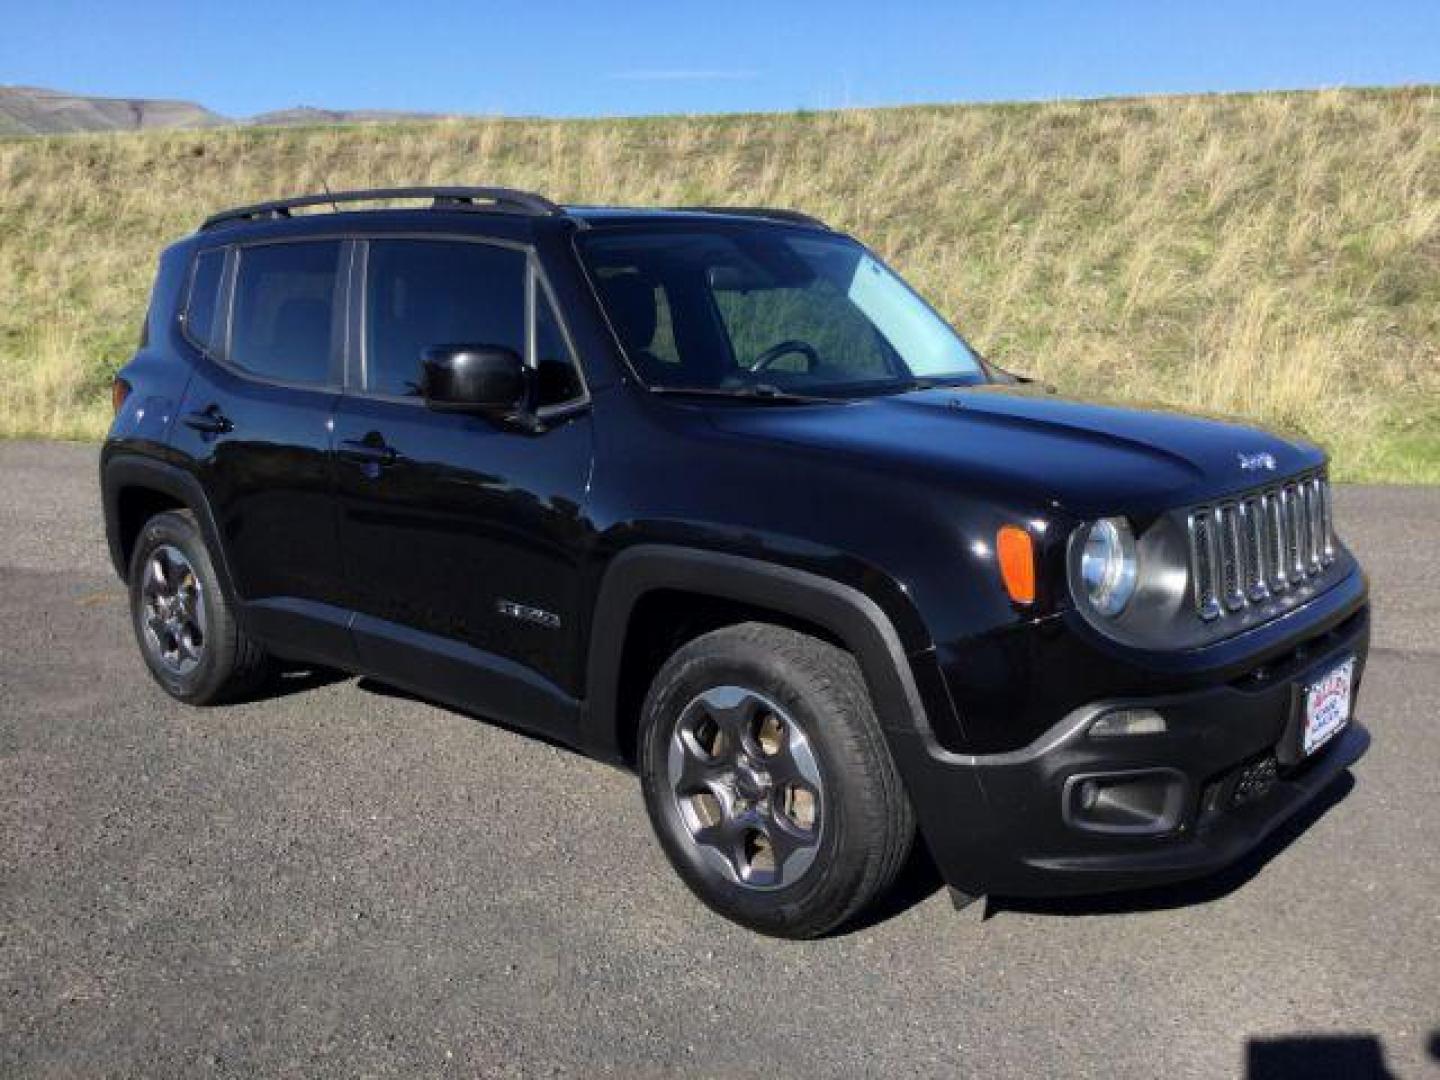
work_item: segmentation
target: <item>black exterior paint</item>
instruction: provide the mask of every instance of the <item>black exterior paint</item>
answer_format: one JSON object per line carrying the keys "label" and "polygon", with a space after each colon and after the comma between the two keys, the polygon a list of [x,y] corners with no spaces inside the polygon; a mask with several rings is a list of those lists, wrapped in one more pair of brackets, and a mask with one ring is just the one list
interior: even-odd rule
{"label": "black exterior paint", "polygon": [[[249,629],[278,653],[363,672],[619,761],[636,717],[620,710],[620,667],[637,606],[652,589],[732,601],[821,627],[859,658],[928,843],[949,883],[970,892],[1046,893],[1116,887],[1192,875],[1219,866],[1255,843],[1365,749],[1358,725],[1259,804],[1214,821],[1201,821],[1200,798],[1211,779],[1279,739],[1294,717],[1294,685],[1336,655],[1366,656],[1368,613],[1364,577],[1347,552],[1291,609],[1224,641],[1184,650],[1122,646],[1075,611],[1064,581],[1068,538],[1085,519],[1123,513],[1138,521],[1254,486],[1235,453],[1267,451],[1283,477],[1324,465],[1318,449],[1231,424],[1064,400],[997,374],[989,385],[816,405],[687,400],[650,394],[631,374],[572,247],[576,228],[802,228],[810,226],[703,213],[577,212],[541,216],[438,209],[337,213],[217,226],[180,242],[162,256],[145,344],[122,375],[133,387],[101,456],[111,551],[123,572],[127,501],[158,491],[196,510]],[[364,239],[402,236],[497,241],[525,248],[550,287],[584,371],[586,403],[532,427],[428,410],[416,401],[363,395],[355,379]],[[196,249],[308,238],[344,240],[346,326],[331,388],[275,385],[250,378],[192,345],[175,317],[188,264]],[[1165,837],[1095,836],[1066,827],[1061,812],[1066,780],[1090,769],[1178,768],[1191,786],[1180,829]],[[1179,729],[1166,736],[1100,744],[1075,732],[1097,702],[1166,701]],[[997,527],[1022,522],[1037,540],[1041,567],[1038,603],[1020,609],[1002,591],[991,548]],[[558,627],[504,614],[506,600],[557,616]],[[199,430],[185,420],[219,415],[226,430]]]}
{"label": "black exterior paint", "polygon": [[[578,689],[582,564],[588,528],[581,514],[592,451],[592,420],[588,413],[577,414],[540,436],[505,429],[476,416],[434,412],[414,402],[346,398],[336,412],[334,438],[386,445],[395,452],[394,462],[371,473],[363,463],[337,457],[333,467],[335,504],[349,608],[384,620],[463,643],[523,664],[571,693]],[[560,616],[559,631],[498,615],[497,601],[513,600]]]}

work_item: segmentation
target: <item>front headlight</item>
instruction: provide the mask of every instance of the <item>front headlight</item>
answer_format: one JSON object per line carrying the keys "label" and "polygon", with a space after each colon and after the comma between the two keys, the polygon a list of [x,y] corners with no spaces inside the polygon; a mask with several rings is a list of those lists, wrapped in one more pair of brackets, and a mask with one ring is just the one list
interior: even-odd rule
{"label": "front headlight", "polygon": [[1136,591],[1138,572],[1135,538],[1128,521],[1122,517],[1100,519],[1087,526],[1080,558],[1080,579],[1087,598],[1092,607],[1101,614],[1112,617],[1121,613]]}

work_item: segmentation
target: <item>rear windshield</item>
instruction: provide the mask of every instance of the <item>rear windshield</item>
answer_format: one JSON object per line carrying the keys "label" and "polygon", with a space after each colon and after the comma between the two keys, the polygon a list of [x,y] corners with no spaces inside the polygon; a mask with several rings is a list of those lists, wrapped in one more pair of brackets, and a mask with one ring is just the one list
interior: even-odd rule
{"label": "rear windshield", "polygon": [[824,394],[913,385],[916,380],[984,381],[983,366],[957,333],[892,271],[852,239],[769,226],[765,228],[632,231],[581,234],[577,244],[627,356],[640,378],[651,386],[723,388],[765,383],[789,391]]}

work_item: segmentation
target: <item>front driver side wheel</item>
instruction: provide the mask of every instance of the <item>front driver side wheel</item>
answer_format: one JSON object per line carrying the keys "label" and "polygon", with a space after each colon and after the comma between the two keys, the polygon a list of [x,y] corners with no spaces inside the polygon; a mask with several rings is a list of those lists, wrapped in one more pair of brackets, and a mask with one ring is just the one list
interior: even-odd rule
{"label": "front driver side wheel", "polygon": [[878,726],[861,673],[851,654],[817,638],[771,624],[748,623],[708,633],[677,650],[658,673],[644,706],[640,769],[648,810],[662,847],[684,881],[710,908],[740,924],[773,936],[815,938],[842,925],[888,891],[909,853],[914,834],[913,813]]}

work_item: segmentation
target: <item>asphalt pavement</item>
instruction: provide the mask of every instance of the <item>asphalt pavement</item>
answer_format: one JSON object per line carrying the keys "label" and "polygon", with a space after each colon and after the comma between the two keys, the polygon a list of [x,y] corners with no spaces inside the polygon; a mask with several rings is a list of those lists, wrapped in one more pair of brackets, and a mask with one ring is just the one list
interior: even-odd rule
{"label": "asphalt pavement", "polygon": [[829,940],[797,944],[758,937],[714,917],[687,894],[652,840],[634,778],[544,743],[355,679],[295,678],[267,701],[200,711],[171,702],[145,675],[104,549],[93,446],[0,444],[0,1075],[548,1075],[1174,1077],[1363,1075],[1377,1066],[1400,1076],[1440,1075],[1440,488],[1343,488],[1337,496],[1339,526],[1370,570],[1376,598],[1374,647],[1360,707],[1374,746],[1319,807],[1236,870],[1191,886],[1099,900],[977,906],[959,913],[922,872],[880,917]]}

